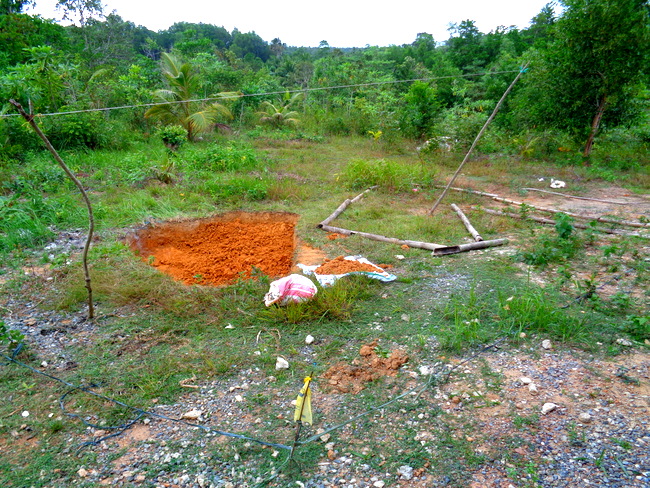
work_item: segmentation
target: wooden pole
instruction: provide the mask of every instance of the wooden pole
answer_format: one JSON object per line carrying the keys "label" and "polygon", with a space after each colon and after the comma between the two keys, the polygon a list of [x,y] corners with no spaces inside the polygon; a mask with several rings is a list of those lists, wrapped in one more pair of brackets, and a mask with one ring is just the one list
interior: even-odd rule
{"label": "wooden pole", "polygon": [[437,249],[432,252],[432,255],[436,256],[454,254],[491,247],[499,246],[509,243],[508,239],[497,239],[495,240],[481,241],[453,246],[449,246]]}
{"label": "wooden pole", "polygon": [[374,189],[378,187],[376,185],[369,188],[363,192],[352,199],[347,199],[329,216],[324,220],[317,225],[319,228],[330,223],[342,213],[351,203],[355,203],[361,199],[365,194]]}
{"label": "wooden pole", "polygon": [[493,200],[519,206],[525,205],[533,209],[550,213],[563,213],[574,218],[582,220],[602,222],[634,227],[645,228],[650,227],[650,223],[646,223],[622,220],[617,220],[604,217],[591,217],[560,210],[536,206],[530,204],[501,197],[495,194],[462,188],[450,187],[450,190],[469,193],[492,198]]}
{"label": "wooden pole", "polygon": [[91,281],[88,264],[88,253],[92,239],[94,230],[94,218],[91,203],[83,186],[71,171],[36,123],[33,114],[27,114],[24,110],[21,104],[12,99],[8,100],[30,125],[36,133],[43,141],[51,154],[62,169],[78,188],[83,198],[87,208],[89,221],[89,229],[82,256],[82,260],[85,278],[85,286],[88,292],[88,319],[93,321],[94,317],[93,292],[92,292]]}
{"label": "wooden pole", "polygon": [[[556,195],[562,196],[566,198],[584,200],[588,201],[592,201],[609,204],[620,205],[630,205],[630,203],[599,199],[578,196],[561,193],[542,189],[533,188],[529,188],[525,187],[527,188],[522,188],[522,190],[539,192]],[[641,204],[649,204],[645,202]]]}
{"label": "wooden pole", "polygon": [[521,76],[526,70],[529,63],[525,64],[506,90],[497,104],[492,113],[479,132],[462,162],[452,177],[447,186],[434,205],[429,212],[431,216],[436,209],[459,174],[461,170],[469,158],[470,155],[488,126],[496,115],[505,99]]}
{"label": "wooden pole", "polygon": [[345,235],[357,235],[372,240],[400,245],[406,245],[410,247],[419,248],[434,251],[432,250],[448,247],[443,245],[438,244],[407,240],[401,240],[396,238],[392,238],[374,234],[340,228],[326,225],[320,227],[327,232],[333,232]]}
{"label": "wooden pole", "polygon": [[480,235],[472,225],[461,209],[455,204],[451,204],[452,209],[456,212],[465,226],[468,231],[473,237],[476,242],[484,241]]}
{"label": "wooden pole", "polygon": [[[523,220],[528,219],[539,223],[555,225],[555,220],[540,217],[530,216],[531,215],[524,216],[513,213],[484,208],[479,209],[491,215],[505,216]],[[584,224],[575,222],[571,224],[576,228],[585,229],[592,229],[595,231],[610,234],[625,236],[646,238],[650,239],[650,235],[647,235],[634,232],[626,232],[621,230],[613,229],[594,228]]]}

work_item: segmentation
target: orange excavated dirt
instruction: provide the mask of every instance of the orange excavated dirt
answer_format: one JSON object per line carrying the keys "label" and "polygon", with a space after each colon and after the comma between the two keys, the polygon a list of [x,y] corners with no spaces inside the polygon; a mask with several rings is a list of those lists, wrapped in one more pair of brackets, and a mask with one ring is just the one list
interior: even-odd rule
{"label": "orange excavated dirt", "polygon": [[298,216],[290,213],[256,213],[235,212],[206,219],[163,223],[143,229],[128,238],[130,245],[144,260],[160,270],[188,284],[201,284],[218,285],[225,284],[240,276],[249,277],[255,267],[271,278],[285,276],[291,272],[296,244],[295,231]]}
{"label": "orange excavated dirt", "polygon": [[317,274],[323,275],[336,274],[341,274],[364,271],[369,272],[377,272],[381,273],[383,270],[373,265],[351,260],[347,260],[342,256],[324,262],[321,266],[313,271]]}

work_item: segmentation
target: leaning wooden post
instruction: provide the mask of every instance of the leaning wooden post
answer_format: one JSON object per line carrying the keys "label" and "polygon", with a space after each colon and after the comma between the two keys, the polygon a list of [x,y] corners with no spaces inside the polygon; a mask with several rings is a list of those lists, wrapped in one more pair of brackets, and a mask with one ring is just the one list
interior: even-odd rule
{"label": "leaning wooden post", "polygon": [[456,212],[468,231],[473,237],[476,242],[484,241],[480,235],[472,225],[461,209],[455,204],[451,204],[452,209]]}
{"label": "leaning wooden post", "polygon": [[20,114],[31,126],[36,133],[43,141],[50,152],[59,165],[75,184],[81,193],[87,207],[89,220],[89,229],[83,252],[82,260],[85,278],[85,286],[88,292],[88,320],[94,320],[94,309],[90,274],[87,260],[88,254],[94,231],[94,220],[92,208],[90,201],[81,183],[75,176],[67,166],[58,153],[36,123],[33,114],[27,114],[19,103],[12,99],[9,101],[16,109]]}
{"label": "leaning wooden post", "polygon": [[479,132],[464,159],[452,177],[452,178],[445,189],[429,212],[429,215],[432,215],[459,174],[464,165],[467,161],[482,135],[497,113],[506,97],[512,89],[515,84],[521,76],[527,69],[528,63],[526,63],[520,70],[520,71],[504,93],[491,114]]}

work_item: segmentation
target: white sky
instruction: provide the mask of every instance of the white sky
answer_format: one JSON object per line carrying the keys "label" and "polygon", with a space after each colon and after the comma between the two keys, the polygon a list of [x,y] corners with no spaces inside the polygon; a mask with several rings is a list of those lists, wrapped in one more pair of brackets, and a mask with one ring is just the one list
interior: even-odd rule
{"label": "white sky", "polygon": [[[230,32],[236,27],[242,32],[255,32],[267,42],[277,37],[290,46],[317,46],[324,39],[333,47],[354,47],[412,44],[419,32],[431,33],[438,43],[449,39],[448,24],[473,19],[481,32],[487,33],[499,26],[527,27],[532,19],[550,0],[415,0],[362,2],[351,0],[333,0],[317,2],[307,2],[303,0],[237,0],[213,2],[202,0],[104,0],[105,14],[114,11],[124,19],[156,31],[166,29],[176,22],[206,23],[224,27]],[[62,13],[54,8],[57,0],[36,0],[36,8],[25,10],[29,14],[59,20]]]}

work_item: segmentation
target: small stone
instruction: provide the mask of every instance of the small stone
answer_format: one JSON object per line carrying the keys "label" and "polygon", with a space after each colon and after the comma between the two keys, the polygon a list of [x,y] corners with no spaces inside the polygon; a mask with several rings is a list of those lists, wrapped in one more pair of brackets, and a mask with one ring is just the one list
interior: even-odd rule
{"label": "small stone", "polygon": [[521,332],[519,335],[519,337],[523,339],[527,337],[527,334],[525,332]]}
{"label": "small stone", "polygon": [[397,473],[399,474],[400,478],[401,479],[409,481],[413,478],[413,471],[414,471],[412,467],[407,465],[404,465],[399,467]]}
{"label": "small stone", "polygon": [[520,377],[519,380],[522,384],[528,384],[528,385],[532,383],[532,380],[530,378],[526,377]]}
{"label": "small stone", "polygon": [[238,402],[243,402],[244,400],[244,398],[240,395],[236,395],[235,397],[235,401]]}
{"label": "small stone", "polygon": [[536,395],[539,393],[536,384],[532,383],[531,383],[528,385],[529,391],[532,395]]}
{"label": "small stone", "polygon": [[48,365],[47,361],[42,361],[41,363],[41,367],[46,368]]}
{"label": "small stone", "polygon": [[592,416],[588,413],[584,412],[579,415],[579,419],[581,423],[590,423],[592,420]]}
{"label": "small stone", "polygon": [[81,468],[77,471],[78,476],[82,478],[83,478],[87,477],[88,473],[87,469]]}
{"label": "small stone", "polygon": [[309,345],[313,343],[315,340],[315,338],[311,335],[307,335],[305,339],[305,343]]}
{"label": "small stone", "polygon": [[30,415],[29,411],[23,411],[21,414],[21,416],[25,418],[29,416]]}
{"label": "small stone", "polygon": [[327,456],[330,461],[334,460],[336,457],[336,455],[334,451],[330,449],[331,450],[328,450]]}
{"label": "small stone", "polygon": [[323,442],[327,443],[330,440],[331,436],[329,433],[327,434],[323,434],[325,435],[320,436],[320,440]]}
{"label": "small stone", "polygon": [[277,357],[276,362],[275,369],[278,370],[287,369],[289,368],[289,364],[287,360],[281,357]]}
{"label": "small stone", "polygon": [[628,347],[630,347],[634,344],[632,342],[624,338],[620,338],[616,340],[616,342],[617,344]]}
{"label": "small stone", "polygon": [[541,411],[544,415],[553,411],[559,406],[557,405],[549,402],[544,404]]}
{"label": "small stone", "polygon": [[196,409],[192,409],[181,416],[182,419],[193,420],[199,420],[201,417],[203,413],[201,410]]}
{"label": "small stone", "polygon": [[552,344],[550,340],[547,339],[542,342],[542,348],[546,350],[548,350],[552,349]]}
{"label": "small stone", "polygon": [[401,317],[402,320],[408,323],[409,321],[410,323],[410,316],[407,314],[402,314]]}
{"label": "small stone", "polygon": [[375,481],[373,484],[374,487],[379,488],[383,488],[385,486],[385,482],[380,480],[379,481]]}
{"label": "small stone", "polygon": [[399,260],[401,260],[405,259],[405,256],[400,254],[396,255],[395,254],[395,258]]}
{"label": "small stone", "polygon": [[136,475],[135,481],[140,483],[146,480],[146,476],[141,474],[137,476]]}

